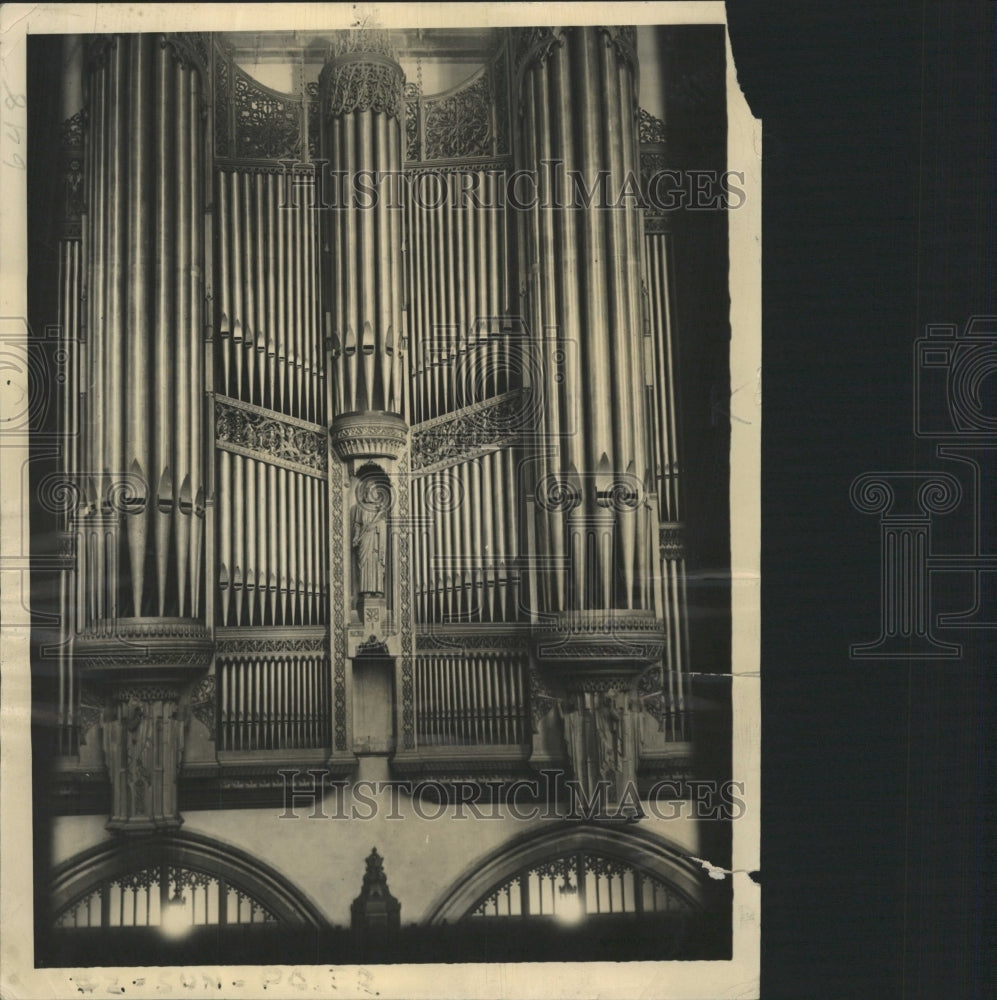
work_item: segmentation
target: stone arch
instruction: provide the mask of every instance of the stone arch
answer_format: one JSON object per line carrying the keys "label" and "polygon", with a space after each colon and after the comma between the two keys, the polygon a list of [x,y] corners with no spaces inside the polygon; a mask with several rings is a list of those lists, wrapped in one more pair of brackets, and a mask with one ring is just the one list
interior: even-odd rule
{"label": "stone arch", "polygon": [[266,913],[268,920],[277,924],[324,928],[328,922],[315,904],[287,878],[255,857],[212,838],[189,832],[177,832],[121,841],[113,840],[86,850],[57,866],[50,881],[49,899],[51,919],[55,921],[70,908],[107,885],[137,872],[144,872],[169,866],[217,880]]}
{"label": "stone arch", "polygon": [[712,892],[701,867],[669,842],[637,828],[612,824],[583,823],[568,821],[550,829],[528,833],[511,841],[469,866],[434,902],[427,912],[425,924],[451,924],[467,917],[480,902],[522,872],[553,859],[574,853],[608,859],[628,865],[666,887],[689,913],[701,913],[710,907]]}

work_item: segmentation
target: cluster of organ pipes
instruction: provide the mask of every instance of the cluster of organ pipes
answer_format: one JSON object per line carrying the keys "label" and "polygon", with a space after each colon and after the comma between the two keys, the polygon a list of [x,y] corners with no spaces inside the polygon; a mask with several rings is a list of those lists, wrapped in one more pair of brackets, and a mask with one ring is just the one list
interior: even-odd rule
{"label": "cluster of organ pipes", "polygon": [[671,361],[673,356],[668,247],[668,236],[662,232],[645,235],[645,257],[649,302],[649,313],[656,335],[653,339],[656,351],[655,369],[658,374],[655,398],[657,412],[652,417],[657,428],[658,496],[661,521],[677,523],[680,519],[677,475],[677,443],[676,439],[677,403]]}
{"label": "cluster of organ pipes", "polygon": [[[345,207],[327,213],[331,259],[327,286],[331,297],[331,345],[335,372],[334,411],[340,414],[365,411],[405,412],[407,372],[403,368],[402,344],[403,277],[401,259],[403,217],[382,190],[367,205],[351,200]],[[324,123],[323,146],[335,170],[345,171],[347,176],[399,175],[402,165],[400,124],[396,115],[374,110],[361,94],[355,94],[355,109],[328,118]],[[350,86],[334,73],[330,77],[327,87]],[[399,95],[402,73],[397,67]]]}
{"label": "cluster of organ pipes", "polygon": [[[418,425],[528,384],[543,404],[535,427],[540,453],[493,444],[482,455],[417,470],[412,479],[412,590],[415,624],[499,624],[519,621],[529,600],[519,576],[527,554],[537,561],[538,617],[581,611],[655,611],[668,621],[664,682],[681,719],[687,651],[684,564],[655,552],[658,522],[680,522],[667,236],[643,233],[636,210],[557,212],[544,201],[519,216],[520,269],[528,276],[523,319],[512,318],[513,217],[498,208],[505,169],[431,170],[442,197],[409,197],[404,210],[327,212],[325,234],[307,189],[312,172],[223,161],[214,174],[213,305],[216,311],[213,386],[220,394],[323,426],[337,414],[384,408]],[[118,617],[203,618],[206,487],[201,429],[205,424],[205,178],[200,72],[149,36],[121,37],[88,70],[87,206],[81,238],[60,244],[60,318],[69,340],[87,343],[71,355],[65,473],[79,482],[79,501],[65,525],[76,534],[77,581],[63,577],[64,629],[111,635]],[[213,503],[216,624],[223,627],[309,626],[329,622],[330,551],[350,526],[330,523],[327,479],[218,445]],[[555,158],[585,173],[599,167],[617,176],[635,166],[632,125],[623,125],[634,82],[608,49],[582,41],[525,71],[522,159],[528,165]],[[329,654],[218,661],[224,747],[231,750],[328,745]],[[523,668],[510,657],[419,658],[416,667],[418,733],[421,743],[522,742]],[[328,122],[333,166],[400,163],[398,123],[361,111]],[[538,502],[527,524],[519,464],[535,461]],[[68,661],[60,671],[60,701],[71,724],[78,685]],[[613,108],[595,112],[592,87],[604,87]],[[329,336],[332,413],[327,413],[325,336]],[[570,82],[588,74],[596,81],[574,93]],[[470,173],[481,198],[463,197]],[[644,373],[646,326],[653,372]],[[582,113],[563,113],[575,95]]]}
{"label": "cluster of organ pipes", "polygon": [[[644,315],[639,265],[642,254],[641,219],[635,205],[606,210],[593,205],[571,211],[555,208],[552,198],[541,196],[531,211],[520,213],[521,271],[530,277],[528,325],[537,332],[557,327],[566,344],[562,363],[555,363],[552,350],[545,359],[545,419],[539,475],[552,501],[538,511],[538,540],[553,566],[564,566],[544,590],[544,611],[654,610],[653,587],[648,585],[657,505],[648,479],[652,461],[645,422]],[[611,190],[623,190],[624,179],[636,173],[637,139],[634,127],[635,79],[623,48],[608,44],[603,28],[562,29],[564,43],[551,47],[545,58],[525,61],[521,86],[523,131],[516,166],[545,176],[544,163],[555,162],[592,183],[601,173]]]}
{"label": "cluster of organ pipes", "polygon": [[523,657],[502,652],[458,656],[420,656],[415,664],[415,728],[417,745],[432,746],[451,745],[520,744],[528,740]]}
{"label": "cluster of organ pipes", "polygon": [[317,283],[319,251],[317,214],[308,185],[314,186],[313,172],[292,173],[244,168],[220,170],[217,175],[219,296],[218,330],[221,392],[229,396],[320,424],[325,415],[325,362]]}
{"label": "cluster of organ pipes", "polygon": [[216,666],[219,697],[220,749],[231,751],[275,750],[329,746],[331,707],[329,672],[325,655],[289,653],[258,657],[244,656],[220,659]]}
{"label": "cluster of organ pipes", "polygon": [[416,578],[414,582],[417,623],[515,622],[520,616],[521,603],[518,556],[520,549],[517,505],[512,499],[516,494],[516,456],[513,448],[491,450],[473,459],[415,476],[412,497],[416,528],[414,536]]}
{"label": "cluster of organ pipes", "polygon": [[325,481],[296,470],[218,449],[219,492],[218,517],[219,531],[218,586],[220,594],[220,624],[229,626],[308,625],[325,623],[328,619],[326,602],[328,566],[327,525],[327,488]]}
{"label": "cluster of organ pipes", "polygon": [[[121,616],[201,616],[205,498],[201,433],[204,392],[204,162],[200,70],[149,35],[113,36],[96,51],[89,73],[89,125],[85,164],[87,207],[83,228],[83,255],[88,262],[82,290],[88,341],[83,372],[80,423],[83,430],[77,469],[90,470],[81,487],[79,588],[86,593],[84,627]],[[118,494],[127,513],[119,514]]]}
{"label": "cluster of organ pipes", "polygon": [[[407,219],[408,325],[412,374],[411,420],[418,423],[503,392],[517,384],[519,360],[510,351],[503,318],[508,315],[509,285],[506,214],[496,206],[505,183],[504,170],[419,172],[411,176],[406,213]],[[440,190],[429,197],[418,194],[421,179],[434,179]],[[476,198],[468,195],[466,177],[472,178]]]}
{"label": "cluster of organ pipes", "polygon": [[[672,364],[675,348],[673,341],[669,236],[664,233],[650,233],[645,236],[645,257],[650,317],[656,354],[655,367],[658,377],[655,385],[653,425],[656,429],[659,517],[662,522],[680,524],[682,516],[679,502],[676,395]],[[685,613],[687,602],[684,559],[666,558],[659,561],[661,600],[666,620],[674,623],[666,636],[664,669],[667,679],[670,710],[667,720],[667,738],[671,740],[685,739],[686,676],[684,666],[688,660],[688,625]]]}

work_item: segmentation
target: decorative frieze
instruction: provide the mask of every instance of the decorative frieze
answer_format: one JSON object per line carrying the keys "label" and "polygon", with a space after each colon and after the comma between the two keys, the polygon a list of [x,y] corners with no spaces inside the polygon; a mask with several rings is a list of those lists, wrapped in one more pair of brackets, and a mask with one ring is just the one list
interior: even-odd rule
{"label": "decorative frieze", "polygon": [[463,410],[454,415],[441,418],[419,425],[413,430],[411,452],[413,469],[422,469],[436,464],[465,459],[488,449],[507,444],[518,439],[523,428],[523,411],[530,394],[528,389],[521,389]]}
{"label": "decorative frieze", "polygon": [[659,526],[659,549],[660,557],[664,560],[682,560],[685,556],[685,532],[683,523],[668,523]]}
{"label": "decorative frieze", "polygon": [[[321,652],[328,648],[328,639],[323,635],[313,635],[302,637],[272,638],[229,638],[219,637],[216,646],[218,656],[252,655],[270,653]],[[265,634],[270,635],[270,629]]]}
{"label": "decorative frieze", "polygon": [[218,446],[237,453],[312,474],[325,473],[327,462],[325,438],[321,431],[312,429],[313,425],[253,407],[215,400],[216,440]]}

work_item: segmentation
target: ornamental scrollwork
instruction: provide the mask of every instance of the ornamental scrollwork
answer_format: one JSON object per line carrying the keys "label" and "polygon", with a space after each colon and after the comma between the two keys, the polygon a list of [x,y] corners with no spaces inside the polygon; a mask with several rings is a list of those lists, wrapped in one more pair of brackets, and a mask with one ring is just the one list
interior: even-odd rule
{"label": "ornamental scrollwork", "polygon": [[333,118],[349,113],[365,112],[383,113],[390,118],[400,118],[402,114],[404,75],[400,65],[374,55],[361,53],[354,56],[347,56],[328,64],[323,72],[321,84],[324,95],[323,104],[326,117]]}
{"label": "ornamental scrollwork", "polygon": [[418,161],[420,157],[419,118],[420,112],[419,101],[421,96],[418,84],[409,82],[404,85],[406,154],[404,158],[408,161]]}
{"label": "ornamental scrollwork", "polygon": [[216,405],[216,439],[219,444],[246,450],[277,464],[286,464],[317,472],[324,472],[326,468],[326,448],[325,437],[322,433],[270,416],[237,407],[218,401]]}
{"label": "ornamental scrollwork", "polygon": [[639,142],[643,145],[654,145],[665,144],[667,137],[665,124],[663,120],[651,114],[643,108],[638,108],[638,120]]}
{"label": "ornamental scrollwork", "polygon": [[61,133],[61,144],[64,149],[77,149],[82,148],[84,141],[84,134],[87,122],[85,110],[80,110],[62,122],[60,127]]}
{"label": "ornamental scrollwork", "polygon": [[327,644],[324,636],[302,638],[272,639],[257,638],[219,639],[217,643],[217,656],[236,656],[240,654],[251,655],[265,653],[324,652]]}
{"label": "ornamental scrollwork", "polygon": [[470,156],[487,156],[493,153],[493,133],[491,121],[491,87],[488,73],[483,70],[476,79],[456,92],[439,99],[425,102],[424,159],[428,160]]}
{"label": "ornamental scrollwork", "polygon": [[270,159],[299,159],[301,140],[301,102],[278,94],[263,87],[238,67],[234,67],[235,131],[235,155],[239,157]]}
{"label": "ornamental scrollwork", "polygon": [[517,76],[531,66],[543,65],[555,46],[564,46],[567,29],[558,27],[533,27],[513,29],[513,46]]}
{"label": "ornamental scrollwork", "polygon": [[413,470],[443,462],[468,457],[477,452],[517,439],[523,423],[522,418],[524,403],[528,394],[523,390],[517,390],[487,404],[476,406],[449,419],[427,425],[413,431],[411,453]]}
{"label": "ornamental scrollwork", "polygon": [[636,28],[632,26],[599,26],[597,30],[604,36],[606,44],[614,49],[618,58],[627,64],[631,71],[637,71],[637,43]]}

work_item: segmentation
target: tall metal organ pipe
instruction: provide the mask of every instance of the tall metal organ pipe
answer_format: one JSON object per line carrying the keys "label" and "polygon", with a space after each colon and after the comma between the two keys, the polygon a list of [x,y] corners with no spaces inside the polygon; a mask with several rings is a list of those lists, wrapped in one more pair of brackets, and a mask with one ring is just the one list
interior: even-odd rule
{"label": "tall metal organ pipe", "polygon": [[[538,176],[542,195],[530,211],[521,213],[521,273],[532,275],[526,292],[529,326],[542,345],[546,409],[542,448],[538,449],[538,534],[554,568],[542,592],[543,612],[564,615],[655,611],[654,588],[649,585],[650,520],[641,512],[656,499],[646,488],[653,463],[646,420],[641,277],[644,253],[638,198],[622,198],[635,158],[636,53],[633,28],[597,26],[516,31],[515,42],[522,129],[517,166]],[[568,200],[573,210],[554,212],[551,206]]]}
{"label": "tall metal organ pipe", "polygon": [[345,177],[347,207],[327,214],[334,274],[329,275],[334,363],[337,367],[335,415],[378,410],[400,415],[404,412],[403,385],[397,356],[400,348],[403,306],[400,205],[395,204],[390,188],[402,170],[401,114],[404,74],[386,44],[379,42],[377,32],[348,32],[331,60],[325,65],[320,82],[324,152],[334,176]]}
{"label": "tall metal organ pipe", "polygon": [[101,530],[83,532],[77,586],[92,596],[82,630],[101,632],[114,617],[202,618],[204,479],[200,440],[204,392],[203,352],[204,194],[201,176],[206,147],[201,112],[202,65],[175,37],[137,34],[106,36],[91,46],[84,76],[90,123],[85,157],[87,222],[83,264],[88,360],[80,375],[86,413],[77,472],[87,478],[86,494],[91,517],[101,520]]}

